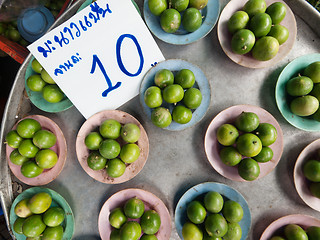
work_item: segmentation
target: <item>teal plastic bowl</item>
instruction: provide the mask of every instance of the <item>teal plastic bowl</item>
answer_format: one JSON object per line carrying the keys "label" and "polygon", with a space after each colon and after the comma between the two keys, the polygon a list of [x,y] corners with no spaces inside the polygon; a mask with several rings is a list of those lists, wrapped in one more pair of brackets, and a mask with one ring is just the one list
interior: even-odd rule
{"label": "teal plastic bowl", "polygon": [[296,115],[291,112],[288,99],[288,95],[286,92],[286,83],[292,78],[303,72],[304,69],[310,64],[317,61],[320,61],[320,54],[316,53],[317,54],[310,54],[299,57],[290,62],[282,71],[279,76],[276,86],[275,91],[276,102],[279,110],[283,116],[290,124],[299,129],[307,131],[320,131],[320,122],[312,119],[312,117],[301,117]]}
{"label": "teal plastic bowl", "polygon": [[[58,206],[62,208],[64,210],[65,214],[65,218],[63,222],[62,221],[62,226],[64,230],[64,232],[62,240],[68,240],[72,239],[73,234],[75,225],[74,220],[74,216],[72,210],[67,202],[61,195],[54,191],[48,188],[38,187],[33,187],[24,191],[20,194],[17,196],[12,205],[10,211],[10,225],[12,230],[13,228],[14,223],[18,217],[17,216],[14,211],[15,206],[22,200],[28,198],[30,198],[36,194],[40,192],[45,192],[49,194],[52,198],[52,202],[50,207],[54,207]],[[14,235],[15,236],[17,240],[26,240],[26,237],[24,235],[16,233],[17,232],[13,231]]]}
{"label": "teal plastic bowl", "polygon": [[32,70],[32,62],[34,58],[32,58],[29,63],[26,70],[25,77],[25,86],[26,92],[30,100],[33,104],[34,105],[41,110],[46,112],[55,113],[64,111],[72,107],[73,105],[71,101],[65,96],[60,102],[55,103],[51,103],[45,100],[42,95],[42,92],[35,92],[30,89],[27,85],[27,79],[32,75],[39,74]]}

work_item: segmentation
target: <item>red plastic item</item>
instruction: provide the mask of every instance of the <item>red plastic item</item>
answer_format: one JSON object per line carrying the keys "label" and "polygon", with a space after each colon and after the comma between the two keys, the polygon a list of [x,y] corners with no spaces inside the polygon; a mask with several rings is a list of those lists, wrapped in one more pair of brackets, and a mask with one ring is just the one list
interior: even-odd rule
{"label": "red plastic item", "polygon": [[[29,53],[28,49],[25,47],[2,36],[0,34],[0,49],[6,53],[16,61],[21,64],[22,64]],[[68,8],[70,4],[72,4],[77,1],[75,0],[66,0],[59,13],[56,18],[56,19]]]}

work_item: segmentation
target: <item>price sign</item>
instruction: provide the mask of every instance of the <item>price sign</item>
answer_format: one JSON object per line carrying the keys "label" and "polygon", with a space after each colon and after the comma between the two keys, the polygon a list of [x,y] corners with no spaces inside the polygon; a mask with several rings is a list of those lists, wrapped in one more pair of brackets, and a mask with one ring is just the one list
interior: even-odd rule
{"label": "price sign", "polygon": [[45,69],[85,118],[89,118],[93,114],[106,109],[115,109],[127,102],[138,94],[141,81],[147,71],[156,63],[165,59],[131,0],[100,0],[93,3],[36,41],[28,47],[30,51]]}

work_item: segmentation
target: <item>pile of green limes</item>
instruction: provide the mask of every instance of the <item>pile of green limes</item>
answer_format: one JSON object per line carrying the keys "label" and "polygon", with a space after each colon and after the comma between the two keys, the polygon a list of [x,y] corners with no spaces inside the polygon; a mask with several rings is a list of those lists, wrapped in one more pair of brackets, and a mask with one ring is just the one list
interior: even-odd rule
{"label": "pile of green limes", "polygon": [[27,118],[20,121],[17,125],[16,129],[11,131],[7,133],[6,138],[6,142],[10,147],[15,148],[10,155],[10,160],[13,164],[21,166],[21,172],[25,177],[30,178],[36,177],[40,175],[45,169],[49,169],[55,166],[58,160],[58,156],[56,152],[51,149],[56,143],[56,138],[55,134],[48,130],[42,128],[40,124],[36,119]]}
{"label": "pile of green limes", "polygon": [[307,160],[305,164],[303,166],[303,174],[310,182],[309,186],[308,186],[310,191],[312,195],[318,198],[320,198],[320,161],[318,160],[320,153],[318,149],[317,156],[311,159]]}
{"label": "pile of green limes", "polygon": [[15,214],[19,217],[15,221],[13,226],[13,230],[18,234],[22,234],[28,238],[26,239],[43,240],[49,240],[53,239],[57,240],[61,240],[63,236],[64,230],[62,226],[65,218],[65,214],[64,210],[60,207],[51,207],[52,197],[47,192],[41,192],[34,195],[29,199],[29,198],[24,199],[17,203],[14,210]]}
{"label": "pile of green limes", "polygon": [[156,16],[160,16],[160,23],[161,27],[165,32],[170,33],[175,33],[179,29],[182,23],[183,29],[189,32],[193,32],[197,30],[202,25],[202,21],[203,17],[200,10],[207,6],[208,0],[149,0],[148,3],[149,8],[152,14]]}
{"label": "pile of green limes", "polygon": [[311,240],[319,240],[320,238],[320,227],[316,226],[311,226],[306,228],[305,230],[300,226],[296,224],[289,224],[284,227],[283,232],[284,237],[280,236],[274,236],[269,240],[294,240],[298,239]]}
{"label": "pile of green limes", "polygon": [[248,181],[253,181],[260,175],[260,168],[258,162],[263,163],[269,162],[273,156],[273,151],[269,146],[275,142],[277,138],[277,130],[271,123],[260,123],[259,117],[254,112],[243,112],[235,119],[234,123],[227,123],[220,126],[217,131],[217,141],[223,146],[220,151],[220,157],[222,162],[228,166],[238,166],[238,174],[244,179]]}
{"label": "pile of green limes", "polygon": [[276,2],[267,7],[265,0],[248,0],[242,10],[235,12],[230,18],[227,25],[230,33],[233,34],[231,42],[231,47],[233,52],[240,55],[248,53],[252,50],[252,57],[260,61],[266,61],[275,57],[279,50],[279,46],[286,42],[289,36],[289,32],[288,29],[280,24],[286,14],[286,6],[281,2]]}
{"label": "pile of green limes", "polygon": [[[136,197],[134,197],[126,201],[123,207],[119,207],[111,210],[109,217],[109,222],[114,229],[112,231],[110,235],[110,240],[124,239],[137,240],[155,240],[159,239],[154,235],[159,231],[161,224],[161,219],[158,213],[154,210],[145,210],[145,205],[143,201]],[[132,220],[140,220],[138,221],[134,221]],[[141,236],[142,232],[144,234]]]}
{"label": "pile of green limes", "polygon": [[291,78],[286,84],[286,91],[290,96],[289,98],[291,111],[296,115],[305,117],[306,116],[312,116],[315,120],[320,121],[320,112],[319,108],[320,94],[320,61],[317,61],[310,64],[304,69],[302,75],[299,72],[298,76]]}
{"label": "pile of green limes", "polygon": [[[144,100],[147,106],[153,109],[151,115],[151,120],[154,125],[161,128],[165,128],[169,126],[173,120],[180,124],[185,124],[191,121],[192,117],[192,110],[193,110],[199,107],[202,101],[202,96],[201,92],[198,88],[194,87],[195,83],[195,75],[190,69],[183,69],[177,72],[176,75],[171,71],[167,69],[161,69],[155,74],[154,81],[155,86],[152,86],[147,89],[144,94]],[[172,115],[166,106],[172,104],[173,106]]]}
{"label": "pile of green limes", "polygon": [[51,77],[47,72],[40,64],[36,59],[33,59],[32,64],[32,68],[36,73],[27,78],[27,82],[26,82],[31,91],[38,92],[42,92],[42,95],[45,100],[51,103],[56,103],[62,101],[65,97],[64,93],[62,91]]}
{"label": "pile of green limes", "polygon": [[200,240],[219,239],[223,238],[225,240],[240,240],[242,235],[242,230],[239,223],[243,217],[243,208],[238,202],[231,200],[224,200],[220,193],[213,191],[205,193],[203,200],[194,200],[187,204],[187,215],[189,221],[183,224],[182,233],[184,240]]}
{"label": "pile of green limes", "polygon": [[99,170],[106,169],[107,174],[113,178],[121,177],[124,173],[127,165],[136,161],[140,155],[140,149],[136,142],[140,139],[140,129],[135,123],[127,123],[122,126],[117,120],[112,119],[108,119],[103,121],[98,130],[89,133],[85,139],[85,144],[90,151],[90,153],[87,159],[87,163],[90,168],[94,170]]}
{"label": "pile of green limes", "polygon": [[0,35],[5,37],[6,38],[23,46],[27,46],[28,44],[28,42],[24,39],[22,37],[19,32],[17,28],[17,21],[13,21],[9,22],[0,22]]}

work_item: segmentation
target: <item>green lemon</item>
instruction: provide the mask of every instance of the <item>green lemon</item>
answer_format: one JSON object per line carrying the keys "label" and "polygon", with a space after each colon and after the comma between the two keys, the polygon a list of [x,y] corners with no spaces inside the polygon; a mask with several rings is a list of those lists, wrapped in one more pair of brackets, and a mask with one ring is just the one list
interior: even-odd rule
{"label": "green lemon", "polygon": [[315,240],[320,239],[320,227],[316,226],[311,226],[312,227],[308,227],[306,230],[307,236],[308,234],[308,239],[311,240]]}
{"label": "green lemon", "polygon": [[21,36],[18,30],[16,29],[9,29],[9,39],[15,42],[19,42],[21,40]]}
{"label": "green lemon", "polygon": [[112,227],[117,228],[115,229],[120,229],[123,224],[127,221],[127,218],[124,213],[122,209],[122,208],[119,207],[114,209],[110,212],[109,219],[109,221]]}
{"label": "green lemon", "polygon": [[55,84],[55,82],[52,78],[47,72],[45,69],[42,69],[41,72],[41,77],[43,80],[44,81],[49,84]]}
{"label": "green lemon", "polygon": [[145,205],[144,205],[143,201],[135,197],[126,201],[126,202],[124,206],[124,211],[125,215],[129,218],[136,219],[140,218],[143,214],[145,209]]}
{"label": "green lemon", "polygon": [[121,160],[126,163],[132,163],[136,161],[139,158],[140,154],[140,149],[138,145],[133,143],[129,143],[127,144],[126,144],[121,148],[120,155]]}
{"label": "green lemon", "polygon": [[273,152],[271,148],[266,146],[263,146],[262,149],[258,155],[252,158],[258,162],[263,162],[261,163],[270,162],[268,161],[272,160],[273,156]]}
{"label": "green lemon", "polygon": [[194,200],[195,201],[191,201],[187,206],[187,214],[188,218],[191,222],[195,224],[199,224],[203,223],[205,219],[207,214],[206,211],[205,207],[203,206],[201,202]]}
{"label": "green lemon", "polygon": [[201,13],[198,9],[194,8],[188,8],[184,13],[182,17],[182,21],[181,22],[184,29],[189,32],[193,32],[200,28],[200,27],[202,23],[202,17]]}
{"label": "green lemon", "polygon": [[134,221],[128,221],[121,227],[120,232],[120,239],[123,240],[137,240],[140,238],[141,234],[141,227],[139,223]]}
{"label": "green lemon", "polygon": [[106,170],[108,175],[113,178],[115,178],[119,177],[123,175],[126,169],[126,167],[125,163],[121,160],[117,158],[116,158],[109,160],[106,166]]}
{"label": "green lemon", "polygon": [[200,10],[206,7],[208,2],[208,0],[189,0],[189,7],[191,7],[196,8]]}
{"label": "green lemon", "polygon": [[111,159],[116,158],[119,154],[121,150],[120,144],[115,140],[111,139],[107,139],[103,141],[102,142],[99,148],[99,151],[102,156],[107,159]]}
{"label": "green lemon", "polygon": [[271,36],[277,39],[279,43],[279,45],[281,45],[286,42],[289,36],[289,30],[285,27],[281,25],[277,24],[272,26],[270,32],[269,31],[268,36]]}
{"label": "green lemon", "polygon": [[30,199],[24,199],[20,201],[16,204],[16,205],[14,209],[15,214],[19,217],[22,218],[26,218],[32,215],[32,213],[28,206],[27,205],[27,204],[29,200]]}
{"label": "green lemon", "polygon": [[241,161],[242,157],[242,156],[235,147],[231,146],[226,147],[222,148],[219,155],[222,162],[228,166],[235,166]]}
{"label": "green lemon", "polygon": [[126,123],[122,128],[120,134],[122,138],[122,139],[128,143],[134,143],[138,141],[140,137],[141,132],[139,126],[133,123]]}
{"label": "green lemon", "polygon": [[88,149],[93,150],[98,150],[100,146],[100,145],[103,140],[102,136],[98,133],[100,132],[90,132],[85,138],[85,145],[86,145]]}
{"label": "green lemon", "polygon": [[33,144],[32,140],[30,139],[26,139],[22,141],[19,146],[18,149],[19,152],[22,156],[30,158],[34,158],[39,150],[39,148]]}
{"label": "green lemon", "polygon": [[191,121],[192,117],[192,111],[188,108],[185,107],[181,105],[177,105],[173,110],[172,113],[172,117],[174,121],[180,124],[185,124]]}
{"label": "green lemon", "polygon": [[256,40],[255,39],[254,33],[248,29],[240,29],[232,36],[231,43],[231,48],[234,53],[242,55],[247,53],[250,52],[254,45]]}
{"label": "green lemon", "polygon": [[155,235],[143,234],[140,239],[141,240],[158,240],[158,239]]}
{"label": "green lemon", "polygon": [[13,230],[17,233],[19,234],[23,234],[22,226],[23,224],[26,219],[24,218],[22,218],[18,217],[15,221],[13,226]]}
{"label": "green lemon", "polygon": [[151,120],[154,125],[161,128],[165,128],[169,126],[170,125],[172,121],[172,117],[171,114],[167,108],[162,107],[158,107],[153,110],[151,114]]}
{"label": "green lemon", "polygon": [[246,12],[242,11],[237,11],[229,18],[228,23],[228,29],[231,34],[233,34],[239,30],[242,29],[244,29],[247,25],[249,21],[249,16]]}
{"label": "green lemon", "polygon": [[110,240],[120,240],[120,230],[118,229],[113,229],[110,234]]}
{"label": "green lemon", "polygon": [[238,172],[240,176],[244,179],[248,181],[252,181],[256,179],[259,176],[260,172],[260,168],[258,164],[254,159],[250,158],[245,158],[239,163],[238,168]]}
{"label": "green lemon", "polygon": [[19,165],[20,166],[25,162],[29,160],[29,158],[23,156],[19,153],[18,149],[16,149],[12,151],[9,157],[11,162],[16,165]]}
{"label": "green lemon", "polygon": [[313,114],[318,110],[319,106],[319,100],[315,97],[310,95],[306,95],[306,96],[297,97],[291,101],[290,106],[291,111],[296,115],[301,116],[309,116]]}
{"label": "green lemon", "polygon": [[312,195],[318,198],[320,198],[320,183],[316,182],[311,182],[309,186],[309,189]]}
{"label": "green lemon", "polygon": [[37,131],[41,130],[41,126],[39,122],[37,120],[33,119],[28,119],[28,118],[20,121],[17,125],[16,130],[19,135],[23,138],[32,138]]}
{"label": "green lemon", "polygon": [[182,69],[175,75],[174,79],[174,83],[178,84],[183,88],[185,89],[190,88],[194,85],[195,81],[195,76],[193,72],[191,70],[187,69]]}
{"label": "green lemon", "polygon": [[231,223],[236,223],[240,222],[243,217],[243,209],[239,203],[235,201],[230,200],[226,200],[228,201],[225,201],[222,211],[222,213],[226,220]]}
{"label": "green lemon", "polygon": [[207,210],[208,211],[212,213],[218,213],[222,210],[224,202],[223,198],[220,193],[213,191],[209,191],[211,192],[207,192],[204,197],[204,205]]}
{"label": "green lemon", "polygon": [[175,9],[172,8],[168,9],[167,9],[161,14],[160,19],[160,24],[163,30],[168,33],[172,33],[176,32],[179,28],[181,23],[181,16],[179,12]]}
{"label": "green lemon", "polygon": [[31,91],[37,92],[41,92],[44,87],[47,83],[44,81],[43,80],[40,75],[36,74],[34,75],[32,75],[28,77],[26,83],[28,87],[29,87]]}
{"label": "green lemon", "polygon": [[304,164],[303,169],[303,173],[305,177],[309,180],[313,182],[320,182],[320,162],[316,160],[309,160]]}
{"label": "green lemon", "polygon": [[100,170],[105,168],[107,163],[107,159],[102,156],[101,155],[98,151],[94,151],[90,153],[87,159],[87,163],[90,168],[94,170]]}
{"label": "green lemon", "polygon": [[239,136],[239,133],[237,129],[234,125],[230,124],[222,124],[218,129],[216,135],[217,135],[217,139],[220,144],[224,146],[230,146],[234,144]]}
{"label": "green lemon", "polygon": [[33,178],[38,176],[42,173],[44,169],[38,166],[34,161],[29,160],[25,162],[24,162],[21,167],[21,171],[22,175],[28,178]]}
{"label": "green lemon", "polygon": [[202,240],[203,238],[203,233],[202,231],[197,225],[190,222],[187,222],[183,225],[182,230],[182,235],[184,240]]}
{"label": "green lemon", "polygon": [[297,77],[291,78],[286,84],[286,90],[289,95],[292,96],[296,97],[297,96],[301,96],[309,94],[312,90],[314,85],[312,80],[308,77],[303,76],[299,76]]}
{"label": "green lemon", "polygon": [[28,208],[30,209],[32,213],[37,214],[41,214],[48,210],[51,205],[52,201],[51,195],[45,192],[40,192],[31,197],[27,204]]}
{"label": "green lemon", "polygon": [[246,132],[251,132],[257,129],[259,125],[260,121],[258,115],[252,112],[243,112],[236,118],[235,122],[235,126],[241,131]]}
{"label": "green lemon", "polygon": [[120,132],[122,127],[120,123],[116,120],[112,119],[107,119],[106,121],[105,119],[101,125],[100,124],[99,131],[102,137],[110,139],[116,139],[120,136]]}
{"label": "green lemon", "polygon": [[144,101],[148,107],[153,108],[160,107],[162,103],[163,100],[162,99],[161,89],[159,87],[155,86],[151,86],[145,91],[144,96]]}
{"label": "green lemon", "polygon": [[223,237],[224,240],[240,240],[242,236],[242,230],[239,224],[237,223],[228,223],[228,230],[227,232]]}
{"label": "green lemon", "polygon": [[208,216],[205,221],[205,228],[209,236],[214,237],[222,237],[226,234],[228,229],[228,225],[226,219],[221,215],[217,213],[215,213]]}
{"label": "green lemon", "polygon": [[55,84],[51,85],[46,85],[42,90],[42,95],[45,100],[51,103],[55,103],[59,102],[64,98],[64,94],[59,87]]}
{"label": "green lemon", "polygon": [[167,9],[167,0],[149,0],[148,2],[148,6],[150,10],[150,12],[156,16],[160,16],[163,11]]}
{"label": "green lemon", "polygon": [[50,149],[43,149],[38,152],[35,157],[35,160],[38,166],[44,169],[49,169],[55,166],[58,160],[58,156],[55,151],[54,151]]}
{"label": "green lemon", "polygon": [[45,230],[46,226],[43,222],[42,220],[42,216],[40,215],[33,215],[29,217],[28,217],[23,224],[22,227],[23,234],[27,237],[36,237],[40,235]]}
{"label": "green lemon", "polygon": [[255,43],[255,44],[252,50],[252,55],[256,60],[263,61],[267,61],[275,57],[278,52],[279,48],[279,43],[277,39],[271,36],[265,36],[261,38]]}
{"label": "green lemon", "polygon": [[306,233],[299,225],[295,224],[289,224],[284,227],[284,233],[287,239],[291,240],[308,240],[308,237]]}
{"label": "green lemon", "polygon": [[161,220],[159,214],[154,210],[148,210],[146,211],[145,211],[140,219],[140,223],[142,231],[146,234],[154,234],[158,232],[160,228],[161,222]]}
{"label": "green lemon", "polygon": [[34,58],[31,64],[32,69],[35,71],[35,72],[40,74],[43,68],[36,58]]}
{"label": "green lemon", "polygon": [[176,103],[182,100],[184,96],[184,91],[182,87],[180,85],[176,84],[172,84],[164,88],[163,93],[163,99],[168,103]]}
{"label": "green lemon", "polygon": [[42,236],[41,240],[62,240],[63,236],[63,227],[60,225],[59,225],[55,227],[47,227],[44,231],[42,235]]}
{"label": "green lemon", "polygon": [[181,12],[187,9],[187,8],[189,4],[189,0],[168,0],[168,2],[169,8],[173,8],[180,12]]}
{"label": "green lemon", "polygon": [[304,69],[303,74],[305,76],[309,77],[315,83],[319,83],[320,81],[320,61],[317,61],[310,64]]}
{"label": "green lemon", "polygon": [[32,140],[35,145],[41,149],[45,148],[49,148],[53,147],[56,143],[57,138],[56,138],[55,134],[50,131],[46,130],[38,130],[34,135]]}
{"label": "green lemon", "polygon": [[267,7],[266,12],[268,14],[269,14],[272,20],[272,24],[278,24],[283,20],[286,15],[286,6],[281,2],[275,2],[273,3]]}
{"label": "green lemon", "polygon": [[64,210],[60,207],[50,207],[43,215],[43,221],[47,226],[51,227],[55,227],[59,225],[63,222],[65,218],[65,214]]}
{"label": "green lemon", "polygon": [[246,133],[240,136],[239,136],[236,142],[236,147],[240,154],[247,157],[253,157],[259,154],[262,148],[262,144],[260,138],[255,135],[251,133]]}
{"label": "green lemon", "polygon": [[258,127],[255,131],[255,133],[259,138],[261,140],[262,146],[269,146],[273,144],[276,141],[277,137],[277,131],[275,127],[272,124],[268,123],[260,123]]}
{"label": "green lemon", "polygon": [[183,99],[183,104],[184,102],[185,106],[191,109],[195,109],[199,107],[201,105],[202,99],[202,94],[200,90],[196,88],[190,88],[185,91]]}
{"label": "green lemon", "polygon": [[247,12],[250,17],[251,17],[259,13],[264,13],[266,10],[267,6],[265,0],[251,0],[247,1],[243,8],[244,11]]}
{"label": "green lemon", "polygon": [[166,87],[167,86],[172,85],[174,82],[174,76],[172,72],[170,70],[166,69],[162,69],[158,71],[157,72],[154,77],[154,81],[155,85],[162,89]]}
{"label": "green lemon", "polygon": [[270,16],[268,14],[264,13],[261,13],[254,15],[250,21],[250,29],[254,34],[256,38],[259,38],[267,35],[270,31],[272,24],[272,20]]}
{"label": "green lemon", "polygon": [[14,148],[18,148],[20,144],[23,140],[23,138],[18,134],[16,130],[12,130],[8,132],[5,138],[6,139],[6,143],[11,147]]}

